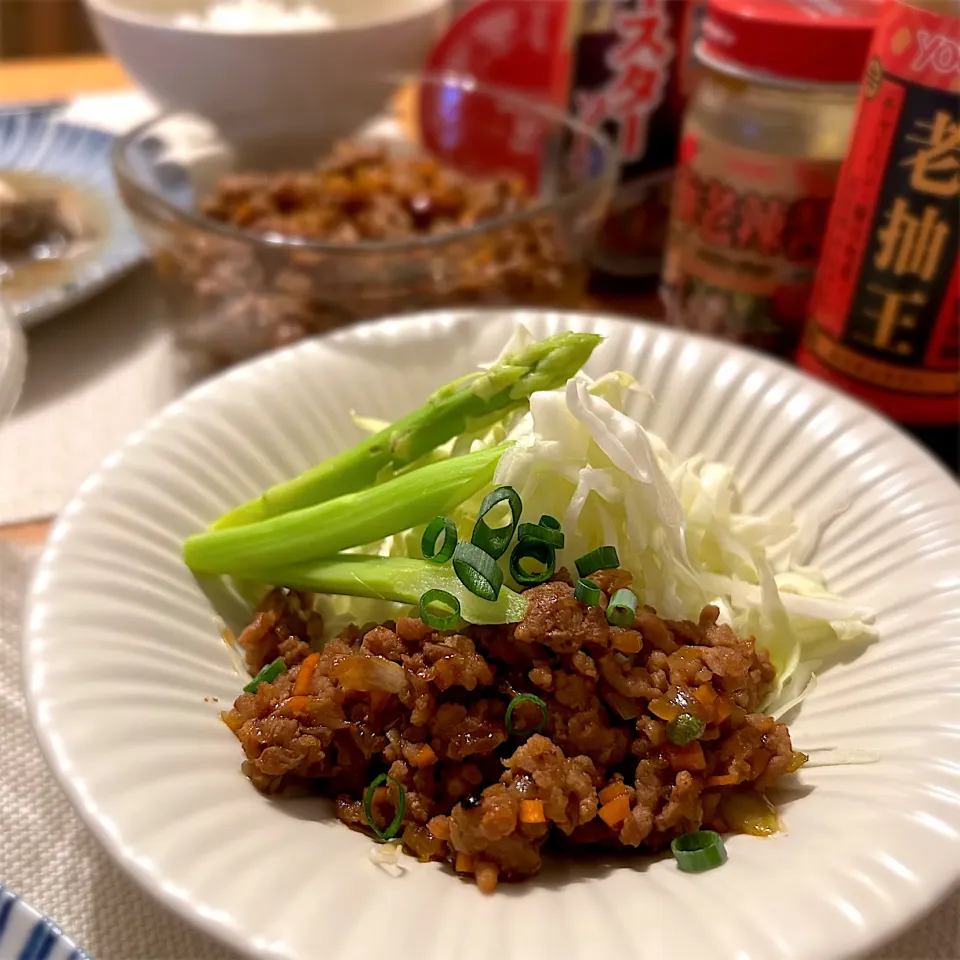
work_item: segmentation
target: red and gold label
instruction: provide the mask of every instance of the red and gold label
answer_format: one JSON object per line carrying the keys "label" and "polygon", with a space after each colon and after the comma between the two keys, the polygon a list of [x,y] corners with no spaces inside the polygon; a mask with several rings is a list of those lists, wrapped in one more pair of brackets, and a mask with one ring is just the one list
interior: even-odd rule
{"label": "red and gold label", "polygon": [[798,362],[805,368],[837,382],[905,423],[948,424],[960,421],[960,282],[958,278],[958,242],[960,223],[960,19],[889,0],[881,14],[861,92],[851,149],[843,169]]}
{"label": "red and gold label", "polygon": [[784,350],[796,343],[804,319],[840,166],[839,161],[818,161],[748,150],[715,139],[695,130],[688,130],[682,141],[663,279],[669,319],[677,325],[775,350]]}

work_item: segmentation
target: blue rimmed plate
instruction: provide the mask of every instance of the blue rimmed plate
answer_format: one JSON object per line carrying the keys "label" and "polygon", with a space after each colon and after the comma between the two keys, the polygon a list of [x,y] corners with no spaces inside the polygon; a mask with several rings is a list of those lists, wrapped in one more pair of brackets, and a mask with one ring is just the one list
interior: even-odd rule
{"label": "blue rimmed plate", "polygon": [[88,955],[71,941],[59,928],[14,894],[0,884],[0,960],[89,960]]}
{"label": "blue rimmed plate", "polygon": [[64,188],[68,201],[77,207],[82,219],[91,223],[92,235],[90,242],[77,247],[76,253],[59,261],[33,264],[21,273],[21,278],[0,287],[0,293],[9,312],[25,327],[32,326],[89,297],[123,275],[142,258],[142,248],[115,186],[110,163],[111,134],[60,121],[57,108],[44,105],[0,109],[0,179],[10,179],[15,187],[22,185],[27,189]]}

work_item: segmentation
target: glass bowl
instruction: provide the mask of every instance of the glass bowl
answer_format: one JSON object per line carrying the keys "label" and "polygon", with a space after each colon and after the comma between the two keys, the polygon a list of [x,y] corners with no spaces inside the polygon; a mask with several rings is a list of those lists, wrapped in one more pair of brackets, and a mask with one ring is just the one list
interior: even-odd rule
{"label": "glass bowl", "polygon": [[[459,305],[579,306],[585,289],[588,251],[609,206],[617,169],[614,149],[602,135],[550,105],[458,76],[340,81],[337,98],[325,97],[322,109],[243,113],[214,124],[190,113],[165,113],[117,139],[113,161],[120,191],[154,261],[181,344],[219,366],[306,336],[366,318]],[[222,180],[252,171],[273,175],[253,193],[278,208],[288,201],[289,189],[342,141],[364,147],[382,148],[390,158],[422,157],[436,174],[433,182],[459,185],[472,198],[460,220],[432,219],[431,234],[414,230],[405,214],[396,230],[372,239],[349,221],[333,238],[249,230],[235,225],[247,215],[236,195],[250,196],[250,179]],[[441,195],[406,197],[402,184],[372,177],[363,204],[375,206],[382,200],[395,213],[399,195],[414,215],[416,204],[429,206]],[[231,220],[204,215],[203,206],[219,183],[231,206]],[[497,195],[496,216],[484,216],[484,195]],[[290,203],[305,203],[298,193]]]}

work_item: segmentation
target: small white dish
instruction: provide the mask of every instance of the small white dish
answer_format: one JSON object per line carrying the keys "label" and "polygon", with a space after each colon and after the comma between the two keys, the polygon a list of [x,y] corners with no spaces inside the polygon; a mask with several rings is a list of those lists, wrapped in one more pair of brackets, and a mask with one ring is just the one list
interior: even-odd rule
{"label": "small white dish", "polygon": [[23,385],[26,366],[26,353],[25,340],[19,324],[0,300],[0,425],[5,420],[15,405]]}
{"label": "small white dish", "polygon": [[[218,29],[210,25],[182,25],[176,21],[181,13],[200,17],[216,0],[85,0],[91,19],[106,49],[118,60],[141,88],[164,109],[190,111],[224,124],[238,112],[248,116],[309,108],[322,115],[325,103],[342,105],[341,80],[369,70],[382,74],[406,74],[418,71],[446,22],[450,0],[317,0],[316,6],[331,14],[336,26],[276,26],[267,21],[251,30]],[[366,116],[375,104],[358,105],[358,116]]]}
{"label": "small white dish", "polygon": [[[608,317],[540,311],[463,311],[419,315],[357,326],[230,370],[172,405],[91,475],[58,521],[39,566],[28,607],[24,657],[30,710],[41,745],[60,782],[86,822],[122,866],[177,913],[251,957],[290,960],[391,958],[400,960],[581,960],[588,957],[710,957],[714,960],[833,960],[861,953],[901,930],[948,892],[960,868],[960,489],[922,449],[868,409],[770,358],[668,328]],[[553,862],[539,879],[484,897],[440,865],[405,861],[403,877],[395,880],[369,862],[370,839],[344,828],[320,799],[268,801],[240,775],[241,749],[218,716],[243,685],[210,602],[181,561],[181,541],[225,510],[358,439],[349,410],[389,419],[419,404],[429,391],[497,355],[518,320],[539,337],[570,327],[605,334],[587,372],[627,369],[657,398],[644,421],[682,457],[699,450],[736,468],[748,511],[790,504],[813,518],[849,499],[851,507],[827,528],[814,559],[839,593],[876,611],[880,639],[857,657],[827,670],[790,729],[798,749],[826,746],[874,752],[878,763],[803,770],[803,790],[782,809],[787,830],[772,839],[733,836],[724,869],[700,875],[681,874],[670,859],[625,858],[613,863]]]}
{"label": "small white dish", "polygon": [[73,943],[56,925],[10,891],[0,884],[0,960],[89,960],[87,954]]}
{"label": "small white dish", "polygon": [[113,137],[106,132],[61,121],[54,106],[29,107],[0,108],[0,179],[9,174],[42,177],[45,184],[54,187],[64,185],[80,199],[93,222],[94,236],[89,248],[66,260],[51,264],[49,275],[38,278],[31,272],[29,285],[22,290],[17,283],[0,288],[0,293],[7,308],[26,329],[79,303],[118,279],[142,259],[143,251],[114,184],[110,160]]}

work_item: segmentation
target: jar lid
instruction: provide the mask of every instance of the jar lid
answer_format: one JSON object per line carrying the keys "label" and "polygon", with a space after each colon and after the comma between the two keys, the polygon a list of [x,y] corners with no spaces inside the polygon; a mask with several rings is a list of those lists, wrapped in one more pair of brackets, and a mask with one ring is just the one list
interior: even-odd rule
{"label": "jar lid", "polygon": [[788,80],[835,84],[859,83],[866,64],[880,2],[876,0],[708,0],[700,50],[704,59],[722,69],[726,66],[746,71],[758,71]]}

